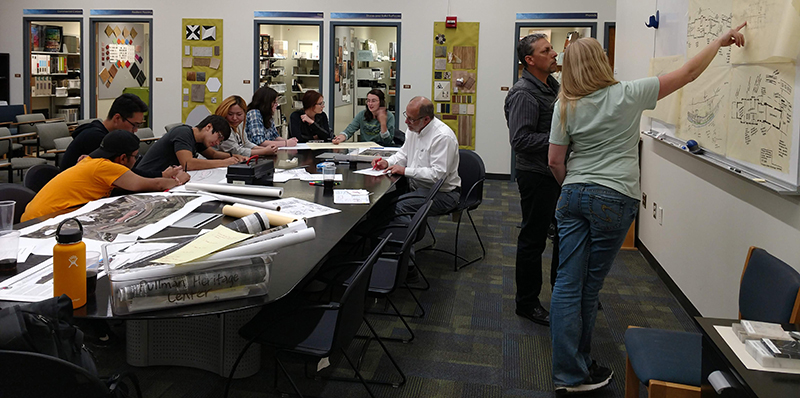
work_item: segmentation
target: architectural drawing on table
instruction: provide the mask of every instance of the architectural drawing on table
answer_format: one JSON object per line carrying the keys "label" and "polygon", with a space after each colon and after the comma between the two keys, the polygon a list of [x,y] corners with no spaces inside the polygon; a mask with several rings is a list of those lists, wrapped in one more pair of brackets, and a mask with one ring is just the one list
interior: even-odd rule
{"label": "architectural drawing on table", "polygon": [[[105,204],[91,212],[75,217],[83,224],[83,238],[112,242],[118,234],[129,234],[143,227],[161,220],[184,207],[189,202],[197,198],[197,196],[181,195],[162,196],[158,195],[127,195]],[[28,238],[39,239],[54,237],[56,229],[54,225],[46,225],[39,229],[24,236]]]}
{"label": "architectural drawing on table", "polygon": [[733,158],[785,173],[789,173],[790,152],[792,137],[794,70],[794,64],[772,64],[770,65],[745,65],[734,68],[731,110],[729,125],[728,155]]}
{"label": "architectural drawing on table", "polygon": [[[689,6],[687,30],[687,59],[691,58],[698,53],[706,46],[717,38],[731,28],[731,24],[732,6],[730,0],[705,1],[691,0]],[[717,54],[712,62],[712,65],[721,65],[730,63],[730,47],[723,47],[719,49]]]}
{"label": "architectural drawing on table", "polygon": [[732,10],[731,25],[736,26],[747,21],[747,26],[742,30],[746,38],[746,45],[742,48],[731,48],[731,62],[735,64],[774,62],[788,62],[797,58],[800,48],[797,44],[800,39],[800,13],[796,4],[797,0],[737,0],[732,2]]}

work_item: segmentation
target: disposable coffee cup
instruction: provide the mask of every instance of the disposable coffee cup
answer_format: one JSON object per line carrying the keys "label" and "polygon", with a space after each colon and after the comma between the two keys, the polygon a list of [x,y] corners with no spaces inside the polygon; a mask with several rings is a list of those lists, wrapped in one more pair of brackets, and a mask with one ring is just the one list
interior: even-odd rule
{"label": "disposable coffee cup", "polygon": [[0,274],[6,274],[4,275],[15,274],[17,271],[17,261],[20,232],[16,230],[0,230]]}
{"label": "disposable coffee cup", "polygon": [[13,229],[15,207],[16,201],[6,200],[4,201],[0,201],[0,231],[5,231]]}
{"label": "disposable coffee cup", "polygon": [[97,280],[97,276],[99,269],[100,265],[100,259],[101,255],[100,252],[92,251],[86,251],[86,278],[87,294],[87,298],[93,298],[95,294]]}

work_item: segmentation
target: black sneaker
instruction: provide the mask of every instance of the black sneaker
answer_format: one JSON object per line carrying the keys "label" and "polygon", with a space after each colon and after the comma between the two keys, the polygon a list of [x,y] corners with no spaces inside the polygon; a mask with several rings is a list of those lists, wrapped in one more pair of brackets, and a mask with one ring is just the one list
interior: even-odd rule
{"label": "black sneaker", "polygon": [[611,369],[598,365],[594,360],[589,368],[589,377],[581,384],[574,386],[556,386],[556,396],[563,396],[569,394],[593,391],[608,385],[613,376],[613,372]]}

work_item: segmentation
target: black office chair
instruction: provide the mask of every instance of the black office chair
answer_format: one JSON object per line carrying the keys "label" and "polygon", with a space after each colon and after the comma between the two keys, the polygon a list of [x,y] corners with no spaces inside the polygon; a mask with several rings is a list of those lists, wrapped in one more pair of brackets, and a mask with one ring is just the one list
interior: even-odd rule
{"label": "black office chair", "polygon": [[37,193],[53,178],[62,171],[58,167],[45,164],[32,166],[25,174],[23,182],[24,186]]}
{"label": "black office chair", "polygon": [[[638,397],[640,381],[648,386],[648,396],[670,397],[701,397],[702,335],[696,333],[632,327],[625,332],[625,346],[628,354],[626,372],[626,396]],[[800,323],[800,273],[787,264],[760,248],[750,247],[742,274],[739,295],[739,319],[777,323]]]}
{"label": "black office chair", "polygon": [[20,222],[21,215],[23,214],[28,203],[33,199],[36,194],[35,192],[19,184],[7,183],[0,183],[0,200],[11,200],[16,201],[14,215],[14,225]]}
{"label": "black office chair", "polygon": [[[119,382],[120,378],[116,377],[105,382],[82,367],[56,357],[37,353],[16,351],[0,350],[0,373],[3,379],[0,395],[4,398],[41,397],[84,398],[116,397],[118,387],[128,392],[128,386]],[[130,379],[137,397],[142,398],[137,378],[131,374],[126,374]]]}
{"label": "black office chair", "polygon": [[[371,311],[367,313],[371,314],[397,316],[404,325],[410,336],[409,338],[401,338],[383,337],[384,340],[400,341],[404,343],[412,341],[415,337],[414,333],[410,326],[404,318],[408,316],[417,317],[423,317],[426,311],[406,281],[411,255],[411,248],[419,231],[423,226],[432,205],[430,200],[420,207],[413,217],[402,237],[402,245],[395,251],[386,251],[377,262],[369,285],[369,296],[378,299],[383,298],[392,308],[395,313]],[[403,315],[389,296],[400,286],[405,286],[417,306],[421,310],[421,314],[416,315],[416,306],[413,314]]]}
{"label": "black office chair", "polygon": [[[443,249],[435,248],[436,240],[432,229],[428,225],[428,228],[434,240],[433,244],[420,250],[433,250],[443,252],[454,256],[454,271],[457,271],[471,264],[481,260],[486,257],[486,250],[472,217],[470,211],[474,210],[482,203],[483,191],[483,187],[485,179],[485,167],[483,162],[479,155],[472,151],[464,149],[459,149],[459,175],[461,178],[461,196],[458,204],[454,209],[447,213],[457,217],[457,224],[454,248],[453,252]],[[458,254],[458,249],[460,226],[463,213],[466,213],[469,219],[480,245],[482,253],[479,257],[472,259],[468,259]],[[459,266],[459,260],[464,262]]]}
{"label": "black office chair", "polygon": [[[234,364],[227,382],[224,397],[228,396],[230,384],[239,362],[244,354],[254,342],[276,348],[275,357],[275,374],[274,385],[277,389],[278,369],[284,374],[297,394],[302,397],[301,392],[289,374],[281,358],[281,354],[293,354],[305,359],[317,360],[331,356],[336,350],[340,351],[370,395],[374,396],[366,381],[345,350],[354,338],[362,323],[366,323],[372,334],[377,338],[374,328],[364,317],[364,311],[367,292],[374,265],[378,259],[387,241],[383,239],[350,278],[351,283],[347,287],[338,302],[319,303],[303,301],[299,299],[288,304],[278,302],[281,314],[270,314],[271,306],[267,306],[262,312],[240,329],[239,334],[248,341]],[[396,363],[382,342],[378,340],[387,355],[399,371]],[[401,373],[404,382],[406,376]],[[269,320],[264,320],[263,313]]]}
{"label": "black office chair", "polygon": [[400,147],[404,145],[406,137],[405,132],[399,129],[395,129],[395,132],[393,138],[393,144],[396,146],[400,146]]}

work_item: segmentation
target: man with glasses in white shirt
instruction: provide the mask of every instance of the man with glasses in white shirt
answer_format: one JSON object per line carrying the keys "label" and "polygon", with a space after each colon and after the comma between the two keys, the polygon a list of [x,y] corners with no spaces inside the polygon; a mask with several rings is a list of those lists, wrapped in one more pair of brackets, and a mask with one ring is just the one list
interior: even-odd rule
{"label": "man with glasses in white shirt", "polygon": [[376,159],[371,163],[375,169],[387,169],[393,174],[406,176],[408,180],[409,192],[400,196],[395,207],[395,214],[415,212],[422,205],[428,192],[438,180],[444,179],[444,183],[433,199],[430,215],[444,214],[455,207],[460,199],[461,179],[458,174],[459,160],[459,146],[455,133],[442,121],[434,117],[433,103],[427,98],[419,96],[412,99],[407,106],[403,116],[410,132],[406,136],[406,141],[399,151],[387,159]]}

